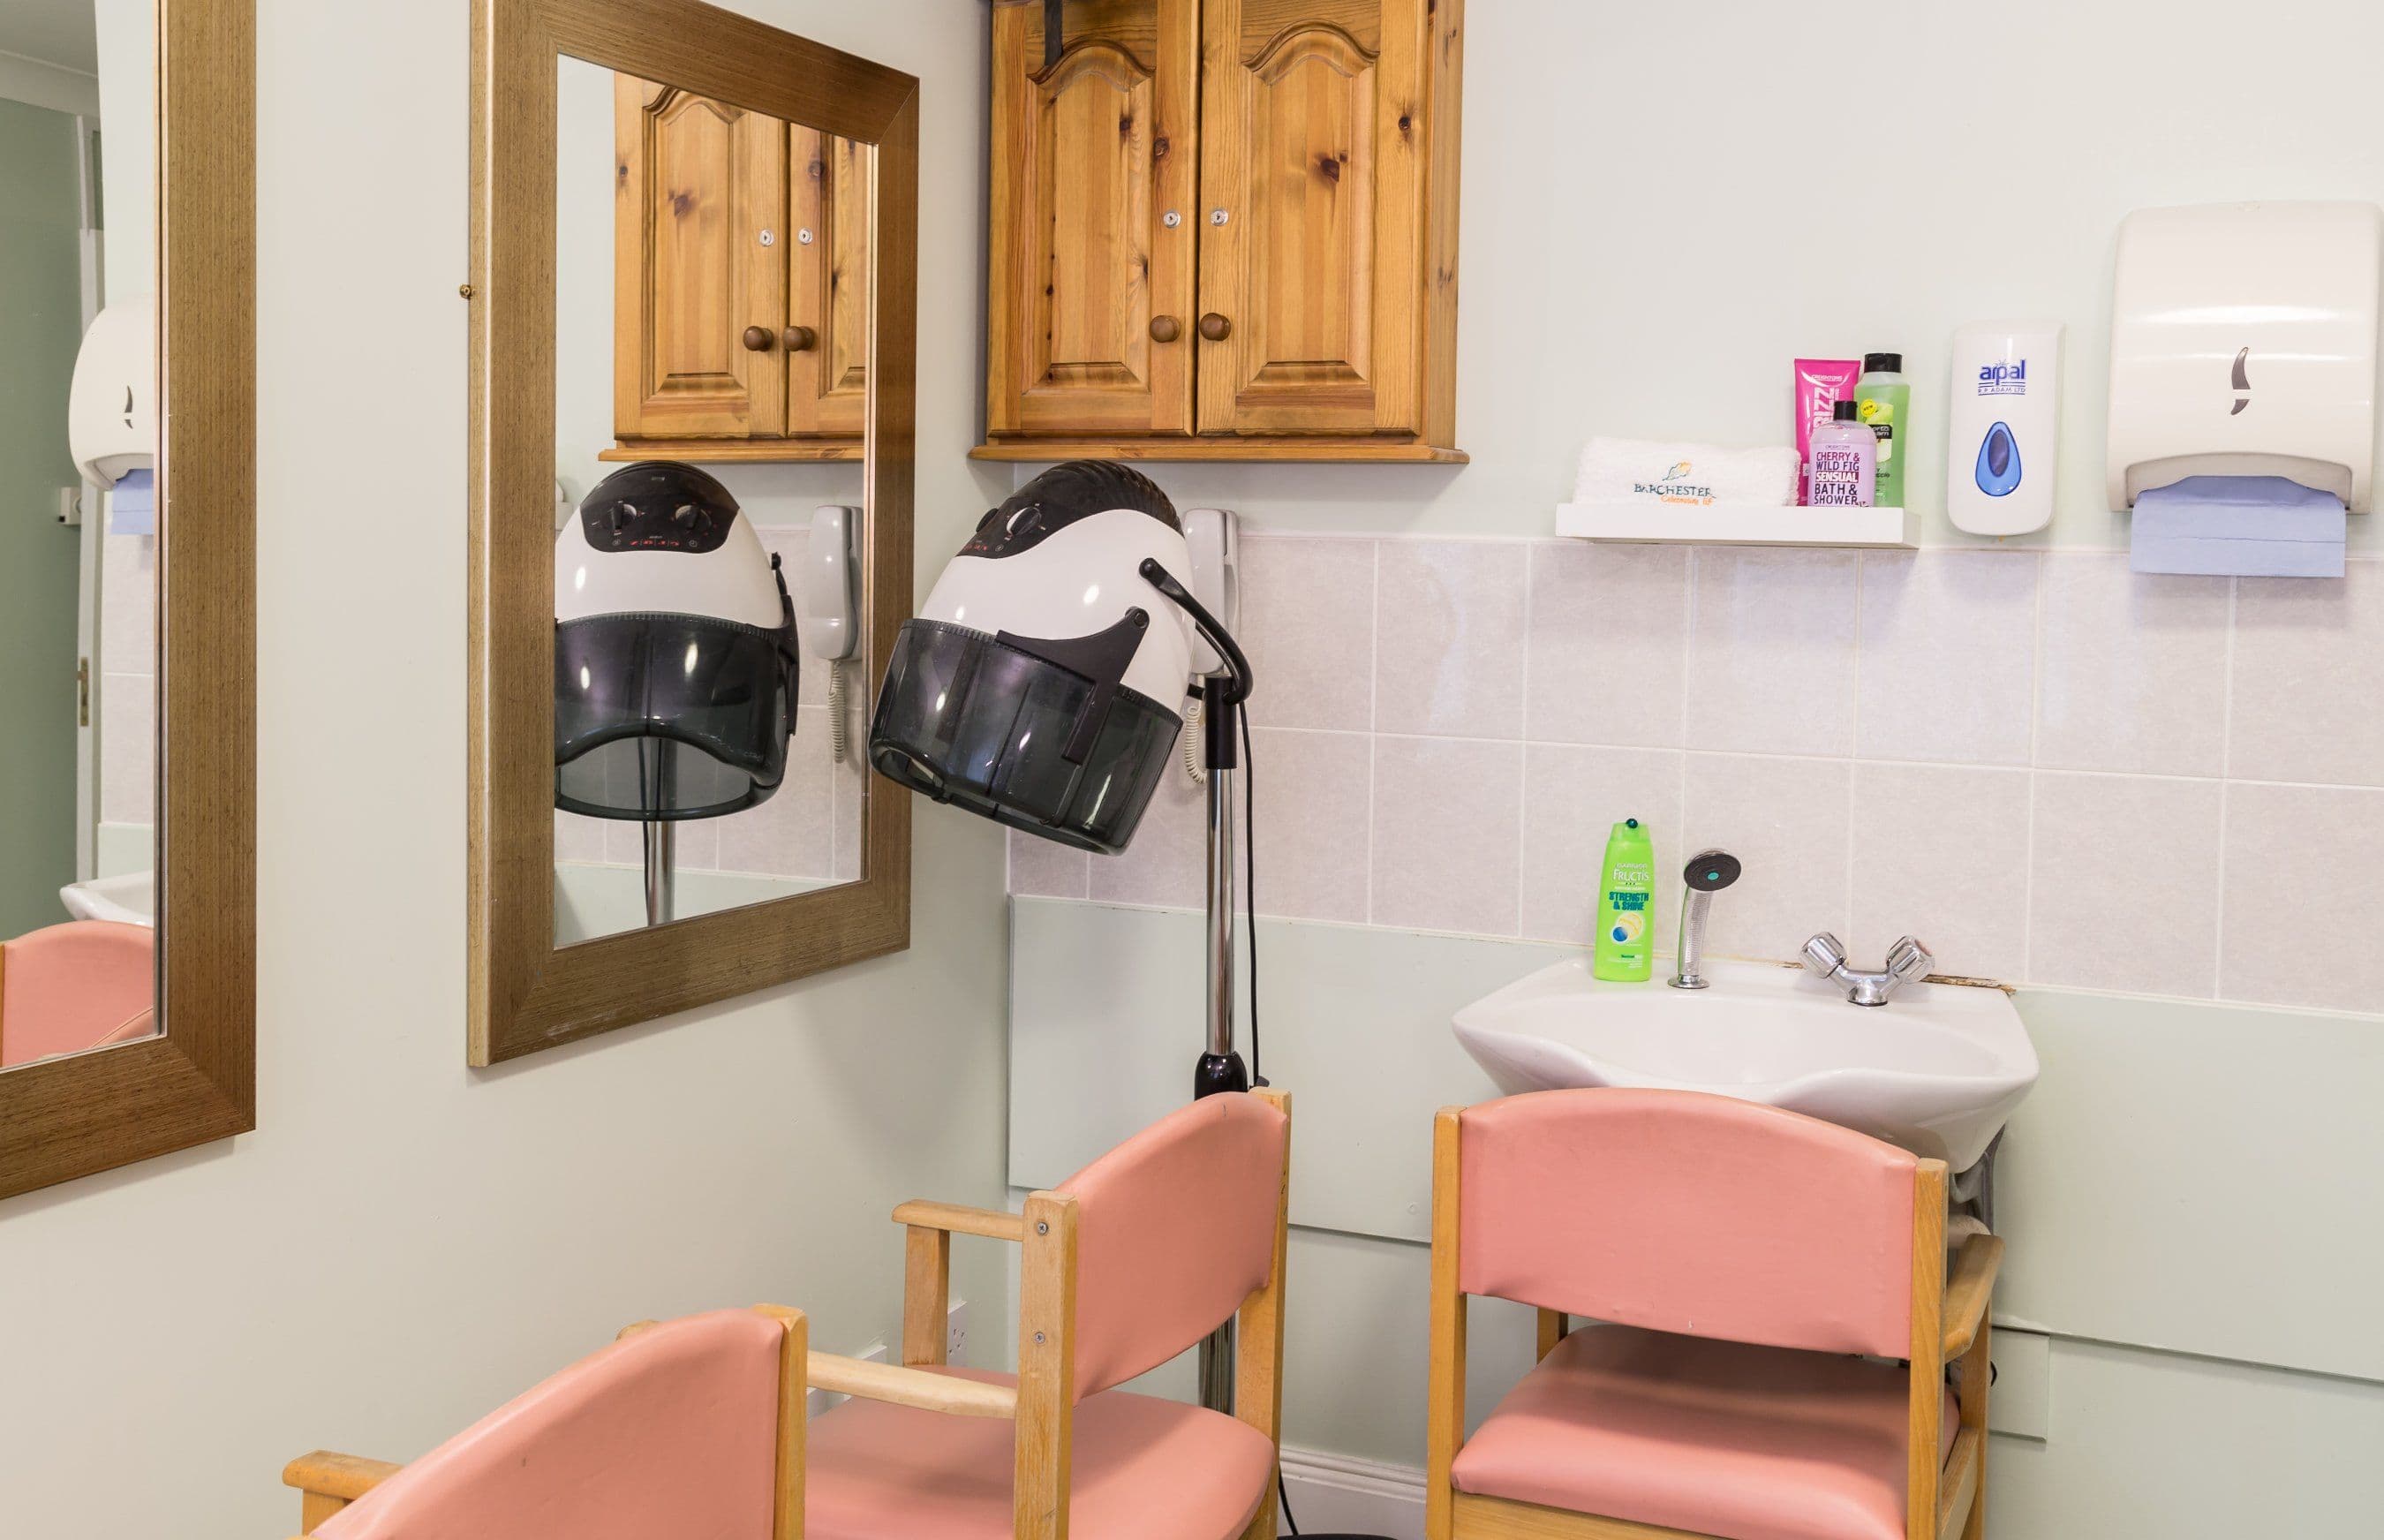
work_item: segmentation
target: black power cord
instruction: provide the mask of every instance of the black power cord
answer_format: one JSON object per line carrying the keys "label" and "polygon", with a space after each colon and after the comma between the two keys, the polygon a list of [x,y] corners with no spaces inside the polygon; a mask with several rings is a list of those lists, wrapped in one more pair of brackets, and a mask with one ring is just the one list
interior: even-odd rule
{"label": "black power cord", "polygon": [[[1258,970],[1259,940],[1255,898],[1255,826],[1254,752],[1248,712],[1243,710],[1238,724],[1242,750],[1244,789],[1243,850],[1245,913],[1248,952],[1248,1009],[1251,1048],[1251,1070],[1253,1084],[1263,1087],[1269,1084],[1263,1076],[1260,1043]],[[1298,1536],[1300,1533],[1278,1464],[1278,1508],[1292,1536]]]}

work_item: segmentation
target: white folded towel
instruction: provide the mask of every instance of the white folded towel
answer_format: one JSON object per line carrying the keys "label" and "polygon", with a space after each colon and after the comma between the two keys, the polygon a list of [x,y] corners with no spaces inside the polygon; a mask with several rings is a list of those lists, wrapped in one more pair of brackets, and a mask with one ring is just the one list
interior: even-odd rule
{"label": "white folded towel", "polygon": [[1582,453],[1574,494],[1577,503],[1645,500],[1695,505],[1716,503],[1788,505],[1795,503],[1800,466],[1796,451],[1789,445],[1735,450],[1707,444],[1592,437]]}

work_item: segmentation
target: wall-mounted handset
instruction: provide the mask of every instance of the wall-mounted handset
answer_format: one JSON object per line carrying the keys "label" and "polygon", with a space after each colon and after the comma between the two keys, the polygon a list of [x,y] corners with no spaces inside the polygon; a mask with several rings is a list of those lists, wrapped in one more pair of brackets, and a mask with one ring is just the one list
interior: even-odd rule
{"label": "wall-mounted handset", "polygon": [[[1200,508],[1185,510],[1181,517],[1190,558],[1189,590],[1230,634],[1239,627],[1238,517],[1232,510]],[[1184,767],[1196,784],[1205,784],[1206,776],[1200,762],[1198,715],[1187,718],[1181,740]],[[1225,664],[1196,627],[1191,641],[1192,673],[1198,678],[1224,670]]]}
{"label": "wall-mounted handset", "polygon": [[849,745],[846,663],[854,655],[858,646],[859,532],[862,512],[858,507],[822,504],[814,509],[806,557],[797,574],[796,599],[803,648],[827,663],[827,696],[834,758],[839,764],[847,759]]}

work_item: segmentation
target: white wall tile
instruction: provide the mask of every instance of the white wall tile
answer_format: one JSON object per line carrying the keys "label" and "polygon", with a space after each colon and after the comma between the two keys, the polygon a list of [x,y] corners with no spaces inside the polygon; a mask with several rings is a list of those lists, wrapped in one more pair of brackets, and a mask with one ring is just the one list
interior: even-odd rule
{"label": "white wall tile", "polygon": [[1360,924],[1367,918],[1372,740],[1366,735],[1253,728],[1249,790],[1256,795],[1256,902],[1260,914]]}
{"label": "white wall tile", "polygon": [[1398,540],[1380,545],[1374,723],[1376,732],[1512,739],[1521,736],[1526,546],[1516,542]]}
{"label": "white wall tile", "polygon": [[1088,896],[1096,900],[1200,909],[1205,904],[1207,837],[1205,791],[1182,769],[1180,743],[1126,851],[1121,854],[1091,856]]}
{"label": "white wall tile", "polygon": [[2230,578],[2133,574],[2123,553],[2049,552],[2043,557],[2042,662],[2035,764],[2050,768],[2206,776],[2222,774],[2226,727],[2226,680]]}
{"label": "white wall tile", "polygon": [[1856,557],[1846,552],[1752,548],[1698,550],[1694,562],[1695,609],[1688,670],[1687,743],[1695,749],[1809,754],[1843,754],[1854,747],[1854,643],[1856,633]]}
{"label": "white wall tile", "polygon": [[1677,877],[1691,850],[1684,842],[1682,812],[1682,754],[1673,751],[1530,744],[1525,749],[1521,868],[1521,934],[1528,938],[1588,945],[1593,941],[1606,843],[1613,823],[1635,816],[1652,832],[1657,882],[1653,936],[1658,954],[1670,955],[1676,938],[1681,884]]}
{"label": "white wall tile", "polygon": [[2228,787],[2219,994],[2234,1000],[2384,1013],[2384,789],[2240,785]]}
{"label": "white wall tile", "polygon": [[1554,541],[1531,545],[1526,735],[1531,739],[1574,743],[1671,746],[1681,742],[1687,657],[1689,548]]}
{"label": "white wall tile", "polygon": [[2221,784],[2216,782],[2039,772],[2034,778],[2029,975],[2030,983],[2207,998],[2216,986]]}
{"label": "white wall tile", "polygon": [[105,674],[100,677],[97,720],[100,735],[100,818],[107,822],[147,825],[155,822],[155,695],[154,677],[144,674]]}
{"label": "white wall tile", "polygon": [[1378,737],[1375,740],[1371,917],[1373,924],[1496,936],[1516,935],[1519,923],[1521,744]]}
{"label": "white wall tile", "polygon": [[1717,847],[1739,857],[1745,869],[1739,882],[1715,895],[1708,922],[1707,947],[1712,955],[1774,960],[1794,960],[1807,937],[1826,929],[1844,937],[1850,927],[1849,903],[1851,766],[1841,761],[1692,753],[1687,761],[1684,823],[1690,851]]}
{"label": "white wall tile", "polygon": [[1861,966],[1873,966],[1897,937],[1913,934],[1932,950],[1939,973],[2017,982],[2026,974],[2030,775],[2022,770],[1858,763],[1853,770],[1853,912],[1847,943]]}
{"label": "white wall tile", "polygon": [[2033,552],[1929,551],[1910,553],[1866,553],[1862,558],[1857,751],[1866,757],[2014,764],[2030,763],[2034,689],[2035,607],[2039,559]]}
{"label": "white wall tile", "polygon": [[872,775],[866,758],[865,741],[858,729],[849,744],[847,760],[831,767],[830,775],[834,789],[834,841],[832,875],[838,881],[858,881],[863,876],[865,822],[875,789],[882,783],[893,794],[891,782],[880,783]]}
{"label": "white wall tile", "polygon": [[1235,638],[1249,656],[1257,685],[1248,707],[1253,726],[1364,731],[1372,726],[1376,542],[1367,540],[1246,535],[1240,546],[1240,624]]}
{"label": "white wall tile", "polygon": [[2244,778],[2378,786],[2384,781],[2384,563],[2349,562],[2343,580],[2241,579],[2238,586],[2229,774]]}
{"label": "white wall tile", "polygon": [[1092,854],[1013,829],[1009,832],[1009,892],[1015,896],[1084,899],[1088,897]]}
{"label": "white wall tile", "polygon": [[148,674],[155,673],[155,539],[135,535],[104,535],[101,558],[100,669],[110,673]]}

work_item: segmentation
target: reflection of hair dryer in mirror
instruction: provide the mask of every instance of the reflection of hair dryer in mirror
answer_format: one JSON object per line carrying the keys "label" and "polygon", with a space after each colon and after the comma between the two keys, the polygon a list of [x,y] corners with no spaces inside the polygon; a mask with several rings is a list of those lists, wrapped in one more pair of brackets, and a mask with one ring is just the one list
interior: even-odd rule
{"label": "reflection of hair dryer in mirror", "polygon": [[859,528],[863,513],[858,507],[822,505],[814,509],[806,558],[797,577],[797,601],[802,646],[827,664],[827,697],[834,758],[839,764],[848,758],[849,741],[846,664],[858,650]]}

